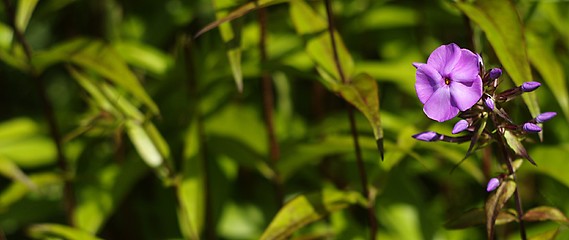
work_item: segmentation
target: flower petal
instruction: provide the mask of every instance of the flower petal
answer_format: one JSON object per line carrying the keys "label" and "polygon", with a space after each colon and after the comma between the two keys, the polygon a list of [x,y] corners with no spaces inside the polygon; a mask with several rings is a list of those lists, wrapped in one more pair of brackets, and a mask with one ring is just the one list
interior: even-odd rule
{"label": "flower petal", "polygon": [[481,98],[482,94],[482,82],[479,76],[477,76],[477,80],[473,81],[469,83],[455,82],[451,82],[450,87],[450,94],[453,101],[460,110],[464,111],[472,107]]}
{"label": "flower petal", "polygon": [[479,60],[477,55],[466,49],[461,49],[461,53],[460,58],[457,62],[449,75],[450,78],[454,81],[465,82],[469,82],[474,81],[479,74]]}
{"label": "flower petal", "polygon": [[420,101],[424,104],[431,96],[435,91],[444,85],[444,80],[440,74],[431,66],[427,64],[423,64],[418,67],[416,74],[416,80],[415,87],[417,95]]}
{"label": "flower petal", "polygon": [[451,99],[450,88],[447,86],[443,86],[433,93],[433,94],[425,104],[423,110],[428,117],[439,122],[443,122],[453,118],[459,113],[459,109],[451,103]]}
{"label": "flower petal", "polygon": [[461,51],[460,47],[453,43],[447,45],[443,45],[434,50],[429,57],[427,61],[427,64],[435,68],[440,74],[444,76],[448,76],[451,72],[459,60],[461,55]]}

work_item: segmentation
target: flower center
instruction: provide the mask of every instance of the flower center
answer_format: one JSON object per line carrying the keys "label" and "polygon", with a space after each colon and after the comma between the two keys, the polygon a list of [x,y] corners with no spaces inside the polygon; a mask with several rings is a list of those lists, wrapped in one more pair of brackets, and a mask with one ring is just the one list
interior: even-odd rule
{"label": "flower center", "polygon": [[445,78],[444,81],[446,85],[450,85],[451,81],[450,78]]}

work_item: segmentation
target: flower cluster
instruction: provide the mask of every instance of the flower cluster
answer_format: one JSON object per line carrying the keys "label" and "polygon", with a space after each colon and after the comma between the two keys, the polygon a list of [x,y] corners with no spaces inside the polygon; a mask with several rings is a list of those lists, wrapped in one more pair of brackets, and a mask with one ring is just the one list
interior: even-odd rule
{"label": "flower cluster", "polygon": [[[540,82],[526,82],[521,85],[502,92],[497,92],[500,77],[503,71],[499,68],[485,69],[482,59],[479,55],[452,43],[438,47],[432,52],[426,63],[412,63],[417,70],[415,87],[418,98],[424,104],[423,111],[429,118],[439,122],[447,121],[457,117],[461,119],[453,126],[452,134],[466,133],[461,136],[450,136],[430,131],[412,135],[415,139],[428,142],[440,141],[460,143],[470,141],[471,145],[467,153],[467,157],[475,145],[481,146],[493,142],[509,146],[513,152],[512,157],[522,157],[535,164],[523,147],[520,141],[529,133],[537,133],[542,131],[540,124],[556,116],[556,112],[545,112],[530,120],[520,124],[515,123],[501,105],[527,92],[532,92],[541,86]],[[492,178],[486,190],[491,191],[497,188],[501,181],[497,178]]]}

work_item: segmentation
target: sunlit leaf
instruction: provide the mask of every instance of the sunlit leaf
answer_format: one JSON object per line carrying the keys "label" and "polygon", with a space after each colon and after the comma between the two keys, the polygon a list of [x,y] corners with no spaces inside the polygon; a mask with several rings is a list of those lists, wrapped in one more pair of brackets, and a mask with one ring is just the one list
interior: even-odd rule
{"label": "sunlit leaf", "polygon": [[76,64],[86,69],[93,71],[110,80],[116,84],[122,87],[147,105],[152,112],[159,113],[158,107],[150,97],[137,78],[125,62],[113,47],[101,41],[91,40],[82,38],[78,38],[61,44],[47,51],[37,53],[32,60],[33,64],[39,72],[44,70],[51,65],[63,62]]}
{"label": "sunlit leaf", "polygon": [[486,224],[487,233],[488,239],[493,239],[495,229],[494,228],[498,216],[504,205],[508,200],[512,196],[516,189],[516,183],[511,180],[505,180],[500,186],[497,190],[492,193],[488,199],[485,204]]}
{"label": "sunlit leaf", "polygon": [[63,186],[63,180],[61,176],[50,172],[45,173],[41,173],[31,174],[27,176],[36,188],[30,189],[27,185],[20,182],[14,182],[7,187],[0,195],[0,211],[2,211],[23,198],[31,191],[36,191],[41,192],[48,188],[48,186]]}
{"label": "sunlit leaf", "polygon": [[553,240],[557,239],[557,235],[559,234],[560,230],[560,228],[555,228],[555,229],[544,232],[537,235],[531,236],[527,239],[532,240]]}
{"label": "sunlit leaf", "polygon": [[191,239],[198,239],[204,225],[205,215],[205,181],[204,183],[205,173],[203,159],[200,150],[200,142],[198,125],[198,121],[194,119],[191,123],[185,137],[184,160],[182,163],[179,185],[177,189],[177,194],[180,204],[179,211],[180,227],[184,236]]}
{"label": "sunlit leaf", "polygon": [[[222,39],[226,45],[228,58],[234,78],[239,92],[243,92],[243,76],[241,68],[241,31],[240,27],[236,25],[232,25],[230,21],[219,25],[219,29]],[[216,19],[222,19],[228,16],[229,11],[225,10],[233,5],[238,1],[230,0],[212,0],[217,9],[216,14]]]}
{"label": "sunlit leaf", "polygon": [[[468,211],[453,219],[445,223],[445,228],[452,229],[461,229],[471,227],[478,225],[482,225],[486,223],[486,214],[484,209],[480,208],[476,208]],[[501,210],[498,214],[495,221],[495,225],[500,225],[512,222],[517,221],[517,217],[511,212],[506,210]]]}
{"label": "sunlit leaf", "polygon": [[[526,50],[526,45],[525,38],[521,21],[516,9],[512,1],[478,0],[473,3],[469,2],[457,1],[455,5],[484,31],[498,58],[509,75],[516,84],[520,85],[524,82],[528,82],[533,80]],[[537,116],[540,112],[535,93],[527,93],[522,96],[533,117]]]}
{"label": "sunlit leaf", "polygon": [[[306,46],[306,50],[309,55],[318,66],[331,76],[339,83],[341,79],[334,60],[334,55],[330,36],[327,30],[327,24],[324,18],[318,14],[307,4],[301,0],[295,0],[290,2],[290,14],[296,30],[299,34],[305,36],[307,41]],[[350,79],[354,73],[354,62],[339,34],[335,30],[334,35],[340,64],[345,78]]]}
{"label": "sunlit leaf", "polygon": [[173,59],[159,50],[148,45],[142,44],[141,42],[129,41],[121,41],[113,44],[113,46],[116,50],[119,55],[128,63],[134,66],[147,70],[152,73],[158,75],[164,75],[168,70],[171,67]]}
{"label": "sunlit leaf", "polygon": [[77,202],[73,214],[73,219],[77,227],[89,233],[94,234],[100,230],[108,219],[120,205],[122,201],[131,189],[148,169],[139,161],[133,160],[128,160],[122,164],[113,163],[91,172],[92,177],[78,179],[75,187]]}
{"label": "sunlit leaf", "polygon": [[16,13],[16,18],[15,20],[16,26],[21,32],[25,32],[26,29],[33,12],[38,2],[38,0],[19,0],[18,3]]}
{"label": "sunlit leaf", "polygon": [[524,213],[523,217],[521,218],[525,221],[545,221],[549,220],[559,222],[564,224],[569,225],[569,220],[565,215],[565,214],[558,209],[556,208],[545,206],[540,206],[531,209]]}
{"label": "sunlit leaf", "polygon": [[155,168],[161,166],[164,160],[157,147],[141,124],[136,122],[132,120],[126,120],[125,125],[128,135],[132,142],[135,148],[141,157],[150,167]]}
{"label": "sunlit leaf", "polygon": [[349,206],[358,204],[366,206],[366,200],[357,192],[345,192],[334,190],[325,190],[320,192],[298,196],[285,204],[273,219],[268,227],[259,239],[285,239],[297,230],[308,224],[320,219],[332,212],[340,210]]}
{"label": "sunlit leaf", "polygon": [[14,162],[7,158],[0,155],[0,175],[2,175],[13,180],[18,181],[28,186],[28,188],[33,188],[36,186],[31,181],[25,174]]}
{"label": "sunlit leaf", "polygon": [[527,51],[531,63],[541,75],[558,102],[567,120],[569,121],[569,94],[567,89],[566,78],[563,66],[559,63],[558,57],[551,47],[547,46],[542,39],[528,31],[526,33],[528,45]]}
{"label": "sunlit leaf", "polygon": [[345,84],[341,84],[339,90],[340,95],[348,102],[357,108],[357,109],[364,114],[372,126],[376,142],[378,143],[378,147],[383,158],[383,131],[381,126],[381,122],[379,108],[379,100],[377,82],[372,77],[367,74],[359,74],[353,78],[351,82]]}
{"label": "sunlit leaf", "polygon": [[41,239],[62,238],[68,240],[97,240],[101,239],[88,233],[81,230],[63,225],[57,224],[35,224],[28,228],[28,235],[35,239]]}

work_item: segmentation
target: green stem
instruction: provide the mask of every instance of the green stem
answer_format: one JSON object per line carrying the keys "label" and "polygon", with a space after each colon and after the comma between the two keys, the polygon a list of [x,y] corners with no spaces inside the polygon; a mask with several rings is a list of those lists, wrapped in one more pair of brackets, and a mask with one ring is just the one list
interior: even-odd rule
{"label": "green stem", "polygon": [[[362,193],[369,201],[367,208],[369,229],[370,229],[370,239],[376,239],[377,227],[375,208],[374,204],[371,200],[372,198],[369,193],[366,170],[364,165],[358,138],[358,134],[353,107],[348,105],[348,112],[352,137],[353,139],[357,165],[359,173],[362,189]],[[328,31],[331,41],[334,60],[338,73],[343,84],[348,84],[349,80],[345,76],[341,65],[339,59],[335,37],[334,30],[333,14],[330,0],[325,0],[325,4],[328,24]]]}

